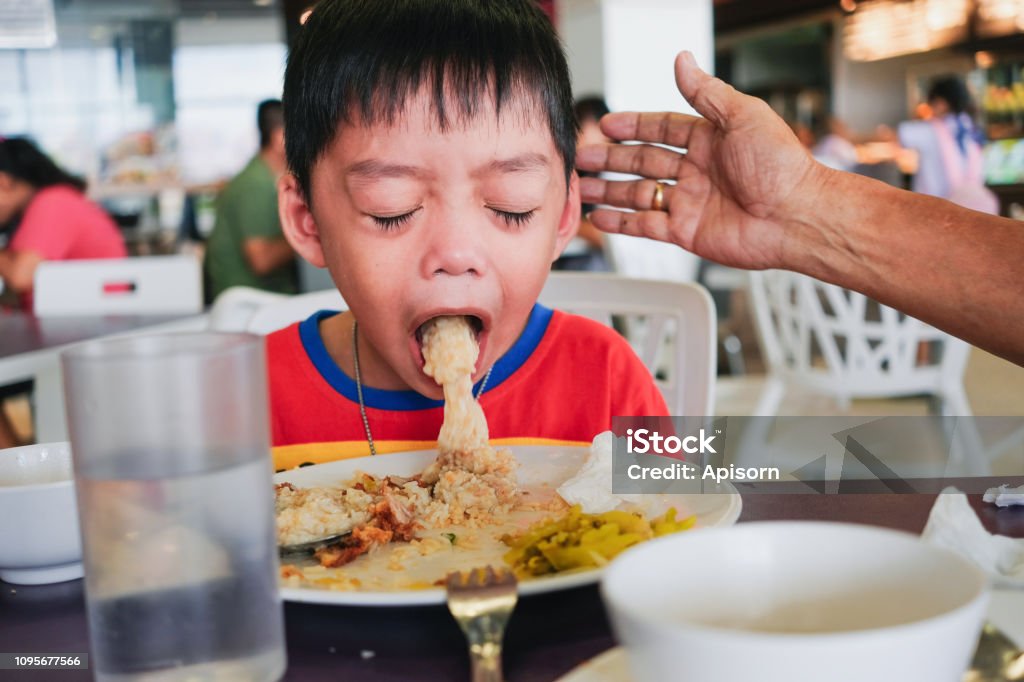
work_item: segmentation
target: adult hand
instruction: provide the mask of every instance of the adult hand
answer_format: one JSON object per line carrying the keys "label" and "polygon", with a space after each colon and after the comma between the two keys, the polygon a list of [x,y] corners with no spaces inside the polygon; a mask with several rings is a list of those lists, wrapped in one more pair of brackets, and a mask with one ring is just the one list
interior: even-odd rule
{"label": "adult hand", "polygon": [[[675,61],[676,82],[682,95],[704,118],[674,113],[612,113],[601,119],[602,130],[612,139],[664,144],[686,150],[685,154],[652,145],[594,145],[579,149],[578,167],[592,171],[614,171],[644,176],[643,180],[611,181],[598,178],[581,178],[582,201],[637,210],[632,212],[603,208],[590,213],[592,223],[606,232],[643,236],[674,243],[699,255],[724,264],[753,269],[785,266],[789,230],[798,229],[803,215],[814,208],[831,172],[811,158],[787,125],[765,102],[738,92],[725,83],[699,70],[691,53],[682,52]],[[674,180],[676,185],[665,185],[663,210],[651,210],[658,178]]]}

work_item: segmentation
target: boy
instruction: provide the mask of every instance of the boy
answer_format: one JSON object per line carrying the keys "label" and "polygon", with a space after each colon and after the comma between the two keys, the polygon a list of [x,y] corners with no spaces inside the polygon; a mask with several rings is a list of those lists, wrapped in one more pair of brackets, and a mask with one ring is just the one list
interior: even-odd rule
{"label": "boy", "polygon": [[581,209],[574,167],[576,134],[569,78],[564,56],[548,18],[529,0],[323,0],[307,21],[288,60],[284,90],[289,172],[278,184],[283,231],[295,250],[315,266],[327,268],[351,310],[340,314],[325,311],[268,337],[275,461],[278,468],[374,453],[434,447],[443,416],[440,387],[424,373],[420,341],[423,323],[439,315],[467,315],[476,329],[480,352],[473,377],[494,444],[587,444],[618,415],[666,415],[667,408],[647,369],[614,331],[589,320],[552,311],[535,304],[552,263],[572,235]]}

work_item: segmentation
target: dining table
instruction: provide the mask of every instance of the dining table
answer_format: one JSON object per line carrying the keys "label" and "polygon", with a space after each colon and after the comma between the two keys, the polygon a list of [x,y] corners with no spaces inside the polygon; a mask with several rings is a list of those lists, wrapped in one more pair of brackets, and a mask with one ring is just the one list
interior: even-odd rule
{"label": "dining table", "polygon": [[40,317],[23,311],[0,311],[0,387],[31,380],[35,381],[36,405],[34,416],[35,440],[42,442],[67,440],[67,433],[64,415],[59,363],[60,352],[75,344],[96,339],[133,334],[204,330],[208,325],[207,316],[201,313],[183,314],[140,314],[68,315]]}
{"label": "dining table", "polygon": [[[356,680],[362,682],[412,680],[469,680],[469,663],[465,638],[445,606],[391,607],[360,607],[288,602],[284,604],[288,665],[284,679],[305,682]],[[504,665],[507,681],[555,681],[576,666],[616,645],[597,585],[592,585],[520,598],[506,632]],[[743,504],[739,523],[779,520],[808,520],[858,523],[920,533],[926,524],[936,493],[850,492],[831,494],[795,490],[791,485],[737,484]],[[52,654],[87,653],[88,639],[82,580],[39,586],[16,586],[0,582],[0,652]],[[969,502],[989,532],[1024,539],[1024,508],[999,508],[983,502],[979,491],[998,483],[1023,484],[1019,479],[971,479],[946,481],[969,491]],[[26,671],[20,679],[0,672],[3,680],[90,680],[90,670],[69,670],[44,676]]]}

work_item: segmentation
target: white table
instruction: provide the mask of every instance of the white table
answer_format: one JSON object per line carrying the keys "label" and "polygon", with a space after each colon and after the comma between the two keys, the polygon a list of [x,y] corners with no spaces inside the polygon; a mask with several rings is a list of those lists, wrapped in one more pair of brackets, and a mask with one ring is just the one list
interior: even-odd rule
{"label": "white table", "polygon": [[70,347],[82,342],[96,339],[154,333],[200,331],[207,329],[208,324],[207,315],[129,315],[67,316],[40,318],[25,313],[9,312],[0,314],[0,386],[31,379],[35,380],[35,400],[34,423],[37,442],[63,441],[68,439],[64,406],[62,379],[60,367],[60,353]]}

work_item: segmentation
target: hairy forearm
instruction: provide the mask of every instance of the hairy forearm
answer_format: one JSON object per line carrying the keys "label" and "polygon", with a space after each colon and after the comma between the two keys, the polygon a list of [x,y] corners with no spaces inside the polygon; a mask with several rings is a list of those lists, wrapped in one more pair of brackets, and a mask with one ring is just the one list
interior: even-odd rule
{"label": "hairy forearm", "polygon": [[247,239],[243,248],[247,263],[254,273],[258,275],[264,275],[274,271],[288,263],[294,259],[294,252],[290,245],[283,239]]}
{"label": "hairy forearm", "polygon": [[1024,226],[1020,222],[970,211],[946,201],[907,192],[861,176],[833,171],[826,174],[821,193],[787,229],[793,235],[785,251],[785,267],[855,290],[1019,364],[1024,364],[1024,303],[1020,275],[1024,254]]}

